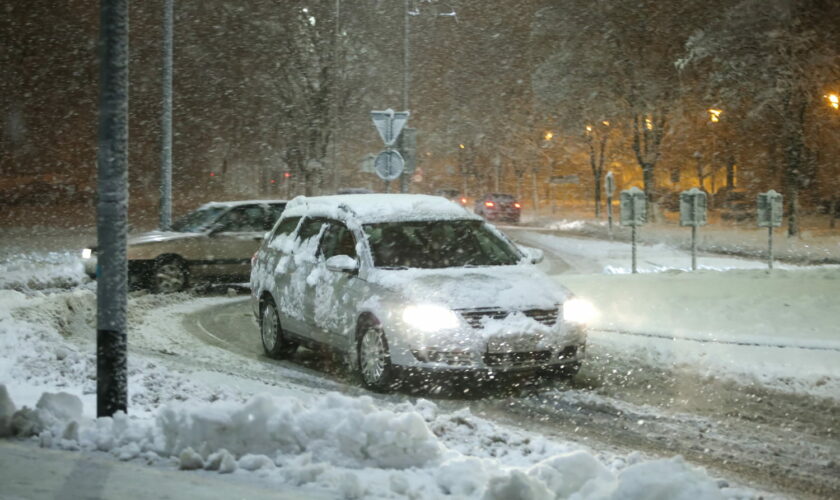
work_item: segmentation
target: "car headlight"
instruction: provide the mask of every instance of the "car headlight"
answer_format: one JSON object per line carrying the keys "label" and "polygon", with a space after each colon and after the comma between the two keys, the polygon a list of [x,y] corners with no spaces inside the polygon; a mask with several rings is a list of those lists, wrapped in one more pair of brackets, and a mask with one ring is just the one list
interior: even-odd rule
{"label": "car headlight", "polygon": [[84,248],[81,253],[83,259],[89,259],[93,256],[92,255],[93,252],[91,248]]}
{"label": "car headlight", "polygon": [[404,322],[413,327],[425,332],[431,332],[454,328],[459,325],[459,319],[455,312],[446,307],[432,304],[424,304],[407,306],[403,311],[402,318]]}
{"label": "car headlight", "polygon": [[588,324],[598,317],[598,312],[592,303],[584,299],[578,298],[573,298],[563,302],[563,312],[564,320],[568,322],[582,324]]}

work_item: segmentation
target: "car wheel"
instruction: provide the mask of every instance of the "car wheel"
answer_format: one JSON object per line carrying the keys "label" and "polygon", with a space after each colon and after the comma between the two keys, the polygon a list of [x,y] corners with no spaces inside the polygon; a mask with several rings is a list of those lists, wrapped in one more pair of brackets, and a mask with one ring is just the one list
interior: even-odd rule
{"label": "car wheel", "polygon": [[288,342],[283,333],[275,303],[271,299],[267,299],[264,303],[260,317],[260,331],[262,344],[265,352],[269,357],[276,359],[281,359],[286,358],[292,355],[298,347],[296,343]]}
{"label": "car wheel", "polygon": [[363,384],[369,389],[380,392],[388,391],[391,387],[393,379],[393,368],[391,364],[388,345],[384,333],[378,326],[368,326],[363,330],[358,343],[358,368]]}
{"label": "car wheel", "polygon": [[152,278],[152,287],[154,292],[159,293],[172,293],[182,291],[187,287],[189,278],[189,273],[184,262],[177,258],[171,257],[170,258],[160,259],[155,263]]}

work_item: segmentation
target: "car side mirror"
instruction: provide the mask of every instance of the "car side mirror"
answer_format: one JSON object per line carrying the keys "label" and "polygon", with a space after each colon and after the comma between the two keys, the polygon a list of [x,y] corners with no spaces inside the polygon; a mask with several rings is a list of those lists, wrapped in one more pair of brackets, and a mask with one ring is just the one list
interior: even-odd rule
{"label": "car side mirror", "polygon": [[336,255],[329,258],[324,262],[328,270],[336,272],[342,272],[350,274],[357,272],[359,268],[359,264],[357,260],[347,255]]}
{"label": "car side mirror", "polygon": [[541,263],[544,259],[544,254],[543,250],[535,248],[518,245],[517,246],[520,251],[524,256],[523,263],[536,264]]}

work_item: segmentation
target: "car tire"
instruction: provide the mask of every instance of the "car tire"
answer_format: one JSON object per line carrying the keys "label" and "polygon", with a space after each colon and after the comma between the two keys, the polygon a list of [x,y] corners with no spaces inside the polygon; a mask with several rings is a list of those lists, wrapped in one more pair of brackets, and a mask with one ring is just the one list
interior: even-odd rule
{"label": "car tire", "polygon": [[261,308],[260,319],[260,334],[263,347],[266,355],[274,359],[283,359],[292,356],[298,347],[297,343],[289,342],[284,336],[277,309],[273,300],[269,298],[264,301]]}
{"label": "car tire", "polygon": [[378,392],[386,392],[393,388],[394,370],[391,362],[388,344],[384,333],[379,326],[368,325],[363,328],[358,339],[357,352],[357,364],[359,375],[364,386],[369,389]]}
{"label": "car tire", "polygon": [[152,270],[151,282],[152,290],[156,293],[173,293],[182,291],[187,288],[189,281],[189,272],[185,263],[180,258],[174,257],[165,257],[156,260]]}

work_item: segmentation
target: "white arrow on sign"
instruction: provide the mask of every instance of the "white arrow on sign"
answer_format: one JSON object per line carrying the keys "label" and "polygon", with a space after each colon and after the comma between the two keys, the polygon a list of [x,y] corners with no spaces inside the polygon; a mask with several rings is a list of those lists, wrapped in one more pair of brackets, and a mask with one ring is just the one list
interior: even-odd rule
{"label": "white arrow on sign", "polygon": [[389,108],[383,111],[371,110],[371,116],[376,127],[383,141],[386,146],[392,146],[398,138],[410,115],[409,111],[396,112]]}

